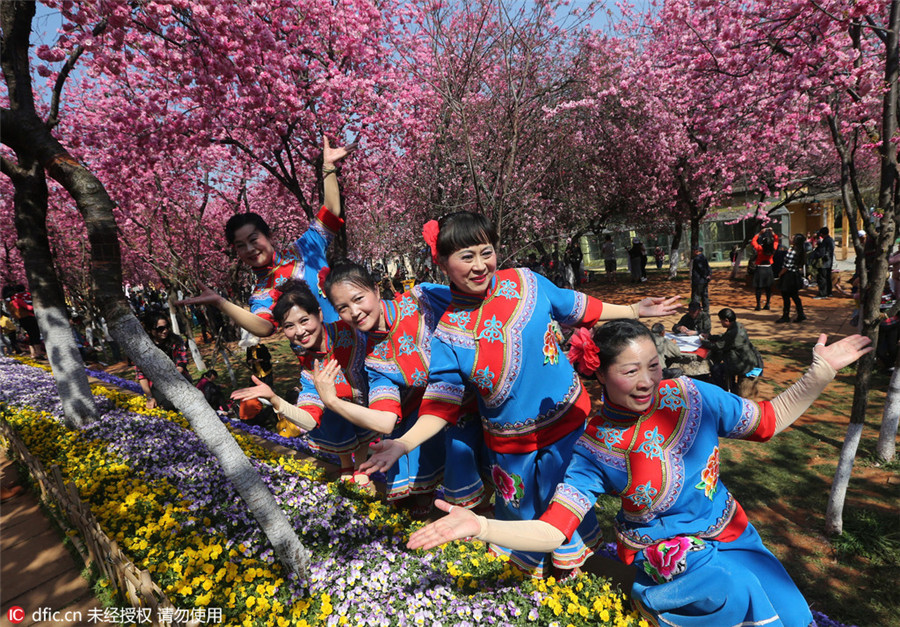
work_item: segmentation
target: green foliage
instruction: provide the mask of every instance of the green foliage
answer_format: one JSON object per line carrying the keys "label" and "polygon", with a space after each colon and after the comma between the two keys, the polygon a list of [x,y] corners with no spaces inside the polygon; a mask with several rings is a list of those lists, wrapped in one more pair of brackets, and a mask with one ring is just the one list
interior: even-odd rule
{"label": "green foliage", "polygon": [[854,555],[869,559],[876,566],[891,565],[900,566],[900,515],[896,512],[889,513],[880,511],[853,508],[845,513],[844,520],[844,529],[842,534],[832,539],[832,545],[842,560]]}

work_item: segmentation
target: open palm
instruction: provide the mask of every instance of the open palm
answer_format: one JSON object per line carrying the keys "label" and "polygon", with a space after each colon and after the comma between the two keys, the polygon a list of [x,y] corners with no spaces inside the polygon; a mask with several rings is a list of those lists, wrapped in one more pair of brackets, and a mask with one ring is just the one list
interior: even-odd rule
{"label": "open palm", "polygon": [[835,371],[853,363],[861,357],[874,349],[871,345],[871,339],[867,337],[857,334],[846,337],[827,346],[827,334],[821,334],[814,349],[816,353],[827,361]]}
{"label": "open palm", "polygon": [[323,163],[327,165],[332,165],[341,160],[356,149],[357,146],[355,142],[341,147],[332,148],[328,139],[327,136],[323,136]]}

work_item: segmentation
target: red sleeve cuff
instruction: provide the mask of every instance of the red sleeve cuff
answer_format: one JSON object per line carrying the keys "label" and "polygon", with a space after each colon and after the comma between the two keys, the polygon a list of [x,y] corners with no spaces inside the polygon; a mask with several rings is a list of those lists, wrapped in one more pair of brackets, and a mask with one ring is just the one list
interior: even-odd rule
{"label": "red sleeve cuff", "polygon": [[315,219],[320,222],[324,227],[326,229],[333,234],[336,234],[344,224],[344,219],[334,215],[329,209],[324,206],[322,206]]}
{"label": "red sleeve cuff", "polygon": [[579,326],[589,328],[594,326],[600,321],[603,308],[603,302],[596,298],[588,296],[584,317]]}
{"label": "red sleeve cuff", "polygon": [[323,414],[323,410],[322,408],[312,404],[306,404],[304,405],[299,405],[298,407],[303,410],[310,414],[316,423],[317,426],[321,426],[321,419]]}
{"label": "red sleeve cuff", "polygon": [[401,417],[401,406],[398,401],[390,399],[380,399],[374,401],[369,405],[370,409],[389,412]]}
{"label": "red sleeve cuff", "polygon": [[548,509],[541,515],[539,519],[550,524],[561,531],[565,535],[567,542],[570,541],[581,522],[581,518],[557,501],[552,501]]}
{"label": "red sleeve cuff", "polygon": [[461,407],[456,404],[435,399],[429,399],[425,398],[422,402],[419,409],[419,415],[434,415],[444,420],[453,425],[457,424],[461,414]]}
{"label": "red sleeve cuff", "polygon": [[252,313],[257,316],[268,322],[278,329],[278,324],[272,315],[271,310],[260,310]]}
{"label": "red sleeve cuff", "polygon": [[770,401],[763,401],[759,403],[760,413],[760,418],[759,423],[754,432],[744,439],[752,441],[764,442],[770,440],[775,435],[776,419],[774,409]]}

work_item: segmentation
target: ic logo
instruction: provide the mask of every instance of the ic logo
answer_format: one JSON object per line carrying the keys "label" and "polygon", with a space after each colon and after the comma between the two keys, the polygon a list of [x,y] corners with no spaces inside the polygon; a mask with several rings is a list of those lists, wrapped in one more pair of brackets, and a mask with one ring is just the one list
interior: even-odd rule
{"label": "ic logo", "polygon": [[25,617],[25,612],[22,607],[18,606],[13,606],[8,609],[8,618],[11,623],[17,624],[23,621]]}

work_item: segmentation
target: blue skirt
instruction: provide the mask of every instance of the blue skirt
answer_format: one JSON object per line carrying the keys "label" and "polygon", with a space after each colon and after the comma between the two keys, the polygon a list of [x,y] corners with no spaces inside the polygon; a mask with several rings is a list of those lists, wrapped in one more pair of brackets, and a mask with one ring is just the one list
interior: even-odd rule
{"label": "blue skirt", "polygon": [[720,627],[743,625],[765,625],[769,627],[807,627],[814,621],[808,604],[777,558],[764,546],[755,528],[750,524],[735,541],[727,542],[705,540],[701,549],[687,552],[684,570],[663,583],[657,583],[645,572],[646,552],[641,550],[634,562],[638,571],[632,590],[632,597],[638,609],[662,625]]}
{"label": "blue skirt", "polygon": [[[494,517],[499,520],[531,520],[539,518],[549,506],[558,484],[562,482],[571,457],[574,445],[583,433],[583,426],[552,444],[532,452],[519,454],[490,452],[492,460],[491,476],[495,487]],[[596,517],[592,511],[586,515],[568,543],[562,545],[550,554],[516,551],[492,544],[489,549],[496,555],[507,555],[510,560],[536,577],[541,577],[551,564],[560,569],[570,570],[581,566],[602,540],[601,531]]]}
{"label": "blue skirt", "polygon": [[464,507],[473,507],[479,504],[485,496],[485,490],[482,476],[488,475],[490,466],[487,448],[484,443],[483,432],[480,418],[477,414],[462,417],[456,425],[450,425],[445,431],[447,464],[444,470],[443,487],[445,500],[454,505]]}
{"label": "blue skirt", "polygon": [[[446,454],[444,433],[442,431],[402,457],[386,472],[387,500],[394,501],[418,494],[430,494],[442,483]],[[416,422],[419,413],[415,412],[402,420],[390,435],[389,439],[396,439],[404,435]]]}
{"label": "blue skirt", "polygon": [[311,448],[338,455],[350,454],[361,445],[374,441],[380,435],[373,431],[354,425],[338,414],[329,410],[325,410],[319,426],[307,432]]}

